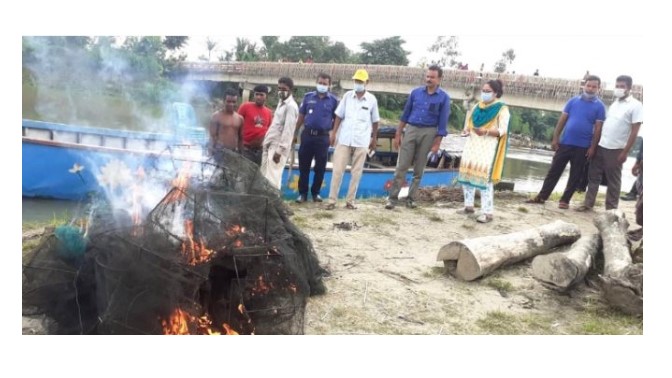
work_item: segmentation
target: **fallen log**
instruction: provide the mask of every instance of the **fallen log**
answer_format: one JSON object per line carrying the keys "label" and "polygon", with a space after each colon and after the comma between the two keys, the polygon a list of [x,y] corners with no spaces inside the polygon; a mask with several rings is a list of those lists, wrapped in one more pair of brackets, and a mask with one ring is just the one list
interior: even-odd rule
{"label": "fallen log", "polygon": [[558,252],[536,256],[533,260],[531,265],[532,275],[543,284],[549,288],[561,291],[565,291],[583,280],[594,261],[597,253],[600,247],[600,237],[598,233],[585,235],[572,245],[570,250],[563,252]]}
{"label": "fallen log", "polygon": [[626,235],[629,224],[623,212],[617,209],[607,211],[598,215],[594,219],[594,224],[600,231],[603,243],[604,265],[604,273],[598,276],[604,299],[612,306],[628,314],[638,315],[643,313],[643,267],[641,263],[633,264],[629,249]]}
{"label": "fallen log", "polygon": [[518,262],[544,253],[557,246],[572,243],[580,238],[580,228],[576,225],[558,220],[552,223],[531,229],[514,233],[493,236],[489,236],[452,242],[443,246],[438,253],[437,261],[443,261],[449,273],[463,280],[470,281],[490,273],[500,267]]}

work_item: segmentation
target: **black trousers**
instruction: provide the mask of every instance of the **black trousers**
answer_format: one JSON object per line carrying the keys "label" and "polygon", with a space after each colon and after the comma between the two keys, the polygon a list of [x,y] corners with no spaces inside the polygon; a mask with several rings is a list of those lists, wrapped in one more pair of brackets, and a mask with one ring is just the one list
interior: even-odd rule
{"label": "black trousers", "polygon": [[322,135],[314,136],[307,133],[303,132],[301,136],[301,142],[298,153],[299,161],[299,176],[298,187],[300,195],[307,195],[308,191],[311,164],[313,159],[315,160],[314,169],[314,174],[313,183],[311,187],[311,194],[314,196],[319,194],[323,183],[327,163],[329,146],[329,135]]}
{"label": "black trousers", "polygon": [[544,181],[542,188],[538,195],[541,200],[547,200],[553,191],[568,163],[570,163],[570,175],[564,192],[561,198],[560,202],[569,203],[577,188],[583,174],[585,165],[587,160],[586,155],[588,148],[585,148],[561,144],[555,153],[549,170]]}

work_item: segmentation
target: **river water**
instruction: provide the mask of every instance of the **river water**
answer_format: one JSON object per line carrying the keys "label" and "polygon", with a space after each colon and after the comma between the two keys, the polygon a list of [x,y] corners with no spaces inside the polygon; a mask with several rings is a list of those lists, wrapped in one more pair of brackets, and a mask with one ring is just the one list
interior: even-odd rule
{"label": "river water", "polygon": [[[526,192],[535,193],[540,190],[552,159],[553,151],[534,150],[510,148],[507,153],[507,158],[503,173],[504,181],[514,182],[514,190],[518,192]],[[55,218],[59,219],[68,218],[77,212],[78,203],[69,201],[22,198],[22,222],[45,221]],[[630,171],[635,159],[630,157],[623,166],[622,181],[622,191],[629,191],[635,180]],[[569,165],[564,172],[555,188],[555,192],[563,192],[569,173]],[[606,187],[600,186],[600,192],[606,192]]]}

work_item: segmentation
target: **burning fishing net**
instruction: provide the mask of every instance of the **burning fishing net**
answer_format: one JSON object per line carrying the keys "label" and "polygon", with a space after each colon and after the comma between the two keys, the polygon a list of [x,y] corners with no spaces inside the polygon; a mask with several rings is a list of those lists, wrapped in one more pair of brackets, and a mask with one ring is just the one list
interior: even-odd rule
{"label": "burning fishing net", "polygon": [[[23,315],[45,315],[55,321],[53,333],[146,334],[303,334],[305,304],[309,295],[324,293],[321,267],[310,241],[288,218],[287,209],[275,189],[260,174],[257,166],[236,154],[226,152],[219,162],[186,160],[175,162],[168,191],[155,207],[142,215],[142,206],[116,207],[106,198],[91,202],[86,216],[45,236],[41,245],[24,257],[23,280]],[[134,189],[129,195],[138,196]]]}

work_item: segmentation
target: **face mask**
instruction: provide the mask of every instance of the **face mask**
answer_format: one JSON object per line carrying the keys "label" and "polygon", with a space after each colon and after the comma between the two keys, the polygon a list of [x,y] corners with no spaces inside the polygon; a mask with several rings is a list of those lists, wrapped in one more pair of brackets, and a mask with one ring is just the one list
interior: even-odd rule
{"label": "face mask", "polygon": [[288,91],[278,91],[278,95],[279,99],[284,100],[288,97]]}
{"label": "face mask", "polygon": [[625,89],[623,88],[615,88],[613,93],[615,97],[620,98],[622,98],[625,94]]}
{"label": "face mask", "polygon": [[360,84],[356,83],[355,82],[354,87],[355,92],[361,92],[365,91],[365,86],[364,84]]}
{"label": "face mask", "polygon": [[494,93],[492,92],[488,93],[484,92],[481,93],[481,98],[483,102],[490,102],[493,98]]}
{"label": "face mask", "polygon": [[586,99],[592,99],[596,97],[596,94],[592,93],[589,93],[584,90],[582,94],[582,97]]}
{"label": "face mask", "polygon": [[317,84],[316,87],[318,93],[326,93],[328,90],[328,86],[319,84]]}

